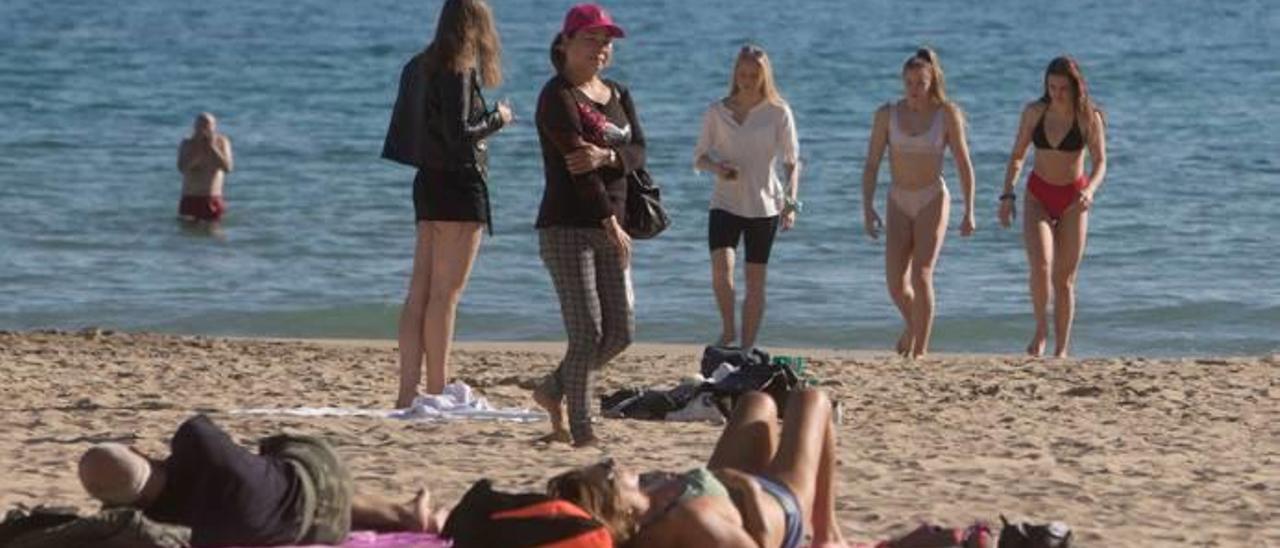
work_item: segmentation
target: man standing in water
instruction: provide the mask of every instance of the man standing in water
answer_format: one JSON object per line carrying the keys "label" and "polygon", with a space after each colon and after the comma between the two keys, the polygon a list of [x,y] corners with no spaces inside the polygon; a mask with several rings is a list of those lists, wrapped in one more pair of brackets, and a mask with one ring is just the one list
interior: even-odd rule
{"label": "man standing in water", "polygon": [[179,207],[179,215],[183,220],[217,222],[225,212],[226,206],[222,196],[225,173],[232,170],[233,163],[230,140],[216,130],[216,119],[208,112],[197,115],[192,135],[181,142],[176,166],[183,176],[182,195]]}

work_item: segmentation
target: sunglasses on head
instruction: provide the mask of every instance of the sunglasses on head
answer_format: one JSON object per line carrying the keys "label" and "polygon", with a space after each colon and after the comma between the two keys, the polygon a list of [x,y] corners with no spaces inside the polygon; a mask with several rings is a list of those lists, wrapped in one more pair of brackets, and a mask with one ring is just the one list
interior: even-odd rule
{"label": "sunglasses on head", "polygon": [[763,49],[758,46],[750,44],[746,44],[741,47],[739,55],[748,56],[759,58],[763,57],[765,53]]}

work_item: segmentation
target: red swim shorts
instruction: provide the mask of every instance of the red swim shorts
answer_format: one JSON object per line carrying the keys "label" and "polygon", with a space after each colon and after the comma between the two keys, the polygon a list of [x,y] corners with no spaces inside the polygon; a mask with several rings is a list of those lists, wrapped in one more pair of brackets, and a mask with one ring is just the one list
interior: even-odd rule
{"label": "red swim shorts", "polygon": [[217,221],[223,216],[226,210],[225,200],[220,196],[183,196],[179,206],[179,216],[190,217],[205,221]]}

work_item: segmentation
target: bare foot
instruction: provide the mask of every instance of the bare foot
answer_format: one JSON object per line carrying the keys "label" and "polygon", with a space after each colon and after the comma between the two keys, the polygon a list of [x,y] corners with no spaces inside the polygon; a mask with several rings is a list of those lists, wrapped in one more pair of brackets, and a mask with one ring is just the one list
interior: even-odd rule
{"label": "bare foot", "polygon": [[715,345],[719,347],[727,347],[731,345],[735,340],[735,335],[731,331],[726,333],[722,333],[716,342]]}
{"label": "bare foot", "polygon": [[571,443],[572,439],[569,430],[555,430],[548,434],[541,436],[535,440],[538,443]]}
{"label": "bare foot", "polygon": [[910,327],[905,327],[898,340],[895,347],[897,354],[903,357],[909,357],[914,342],[910,332]]}
{"label": "bare foot", "polygon": [[449,516],[449,510],[443,508],[439,508],[433,513],[428,521],[427,529],[426,533],[438,534],[442,532]]}
{"label": "bare foot", "polygon": [[1037,330],[1026,349],[1027,355],[1034,357],[1041,357],[1044,352],[1047,336],[1047,334],[1041,331]]}
{"label": "bare foot", "polygon": [[407,507],[411,509],[412,513],[406,521],[406,529],[415,532],[429,532],[427,533],[439,532],[431,530],[431,496],[429,491],[421,487]]}
{"label": "bare foot", "polygon": [[598,444],[598,439],[593,434],[585,437],[581,439],[577,439],[573,441],[572,446],[576,448],[582,448],[593,447]]}
{"label": "bare foot", "polygon": [[416,392],[408,395],[402,394],[398,397],[395,406],[396,409],[405,409],[411,407],[419,394]]}
{"label": "bare foot", "polygon": [[834,516],[831,520],[831,529],[826,532],[825,538],[819,538],[816,534],[809,548],[848,548],[848,545],[836,523]]}
{"label": "bare foot", "polygon": [[1063,348],[1059,348],[1055,350],[1054,357],[1058,359],[1064,359],[1068,357],[1067,349]]}
{"label": "bare foot", "polygon": [[569,443],[571,439],[567,421],[567,414],[563,398],[554,398],[547,391],[547,384],[550,380],[543,380],[532,392],[534,401],[548,413],[552,428],[551,433],[541,437],[536,441],[546,443]]}

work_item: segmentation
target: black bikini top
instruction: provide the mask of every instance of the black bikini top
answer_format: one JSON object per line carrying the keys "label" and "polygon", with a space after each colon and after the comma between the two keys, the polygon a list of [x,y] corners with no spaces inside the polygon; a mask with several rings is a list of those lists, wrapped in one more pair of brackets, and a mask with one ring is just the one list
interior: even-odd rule
{"label": "black bikini top", "polygon": [[1044,127],[1044,119],[1047,112],[1046,107],[1033,131],[1032,139],[1034,146],[1038,149],[1044,149],[1073,152],[1083,150],[1085,146],[1085,143],[1077,120],[1073,116],[1073,124],[1071,128],[1058,144],[1056,147],[1051,145],[1047,138]]}

